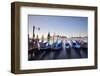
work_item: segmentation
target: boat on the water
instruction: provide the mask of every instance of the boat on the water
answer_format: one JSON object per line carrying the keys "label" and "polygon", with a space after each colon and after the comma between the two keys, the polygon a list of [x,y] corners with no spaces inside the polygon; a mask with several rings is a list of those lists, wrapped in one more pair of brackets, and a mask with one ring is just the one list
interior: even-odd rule
{"label": "boat on the water", "polygon": [[81,48],[83,51],[84,52],[87,54],[88,53],[87,49],[88,51],[88,43],[86,42],[82,42],[81,44]]}
{"label": "boat on the water", "polygon": [[75,49],[80,49],[81,47],[80,42],[78,41],[72,41],[72,47]]}
{"label": "boat on the water", "polygon": [[71,56],[71,46],[66,40],[65,45],[65,49],[69,59]]}
{"label": "boat on the water", "polygon": [[40,51],[51,51],[51,46],[49,42],[43,42],[45,43],[41,42],[40,43]]}
{"label": "boat on the water", "polygon": [[62,46],[63,42],[62,41],[58,42],[57,40],[53,45],[52,50],[55,51],[61,51],[63,48],[63,44]]}
{"label": "boat on the water", "polygon": [[80,42],[75,40],[76,41],[72,41],[72,48],[76,51],[77,55],[81,58],[81,46]]}

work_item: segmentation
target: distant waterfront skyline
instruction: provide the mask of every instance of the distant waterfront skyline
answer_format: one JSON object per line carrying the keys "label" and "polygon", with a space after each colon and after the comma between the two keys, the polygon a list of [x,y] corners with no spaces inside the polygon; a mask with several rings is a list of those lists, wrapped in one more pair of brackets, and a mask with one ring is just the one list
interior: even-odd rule
{"label": "distant waterfront skyline", "polygon": [[43,34],[46,39],[48,32],[50,32],[50,35],[53,36],[55,32],[56,35],[64,36],[69,37],[73,36],[71,37],[77,37],[81,36],[85,37],[83,36],[88,36],[88,18],[86,17],[81,17],[67,16],[52,16],[38,15],[29,15],[28,18],[28,24],[29,30],[28,28],[29,32],[28,30],[29,34],[29,37],[32,38],[33,34],[33,26],[37,27],[37,28],[39,27],[40,28],[39,32],[36,28],[35,33],[35,35],[38,35],[40,39]]}

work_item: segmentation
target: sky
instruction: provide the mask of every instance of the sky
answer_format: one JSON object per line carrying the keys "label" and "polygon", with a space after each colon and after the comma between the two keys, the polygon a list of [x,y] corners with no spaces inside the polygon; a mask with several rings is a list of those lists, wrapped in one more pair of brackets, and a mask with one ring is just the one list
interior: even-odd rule
{"label": "sky", "polygon": [[40,28],[39,32],[36,28],[35,32],[36,35],[40,35],[39,36],[40,39],[42,35],[44,35],[44,38],[45,36],[46,38],[49,31],[51,36],[54,35],[54,32],[57,36],[58,35],[70,37],[73,36],[77,37],[75,36],[87,36],[88,26],[88,18],[86,17],[81,17],[67,16],[53,16],[47,15],[49,16],[43,15],[28,15],[28,25],[29,37],[31,38],[33,33],[32,32],[33,28],[31,27],[35,26],[37,28],[38,27]]}

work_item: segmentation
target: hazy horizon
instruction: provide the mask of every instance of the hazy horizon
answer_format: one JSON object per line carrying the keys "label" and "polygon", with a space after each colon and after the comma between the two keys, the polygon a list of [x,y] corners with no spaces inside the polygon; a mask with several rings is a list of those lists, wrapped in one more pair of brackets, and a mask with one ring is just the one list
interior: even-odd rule
{"label": "hazy horizon", "polygon": [[38,31],[39,30],[35,30],[35,34],[40,36],[39,37],[40,39],[43,34],[45,38],[46,37],[47,37],[48,32],[50,32],[50,35],[53,36],[55,32],[56,36],[57,35],[71,37],[69,36],[74,36],[72,37],[76,36],[76,37],[80,35],[81,36],[86,36],[88,35],[87,30],[88,32],[88,18],[86,17],[81,17],[67,16],[52,16],[38,15],[29,15],[28,18],[28,24],[29,30],[28,28],[29,32],[28,30],[29,34],[30,39],[31,38],[33,33],[32,29],[33,31],[33,27],[34,25],[37,29],[39,26],[40,30]]}

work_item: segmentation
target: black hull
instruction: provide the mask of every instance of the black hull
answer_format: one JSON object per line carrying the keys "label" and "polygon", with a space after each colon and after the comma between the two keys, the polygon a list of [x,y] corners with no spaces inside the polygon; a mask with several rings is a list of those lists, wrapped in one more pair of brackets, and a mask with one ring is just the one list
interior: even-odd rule
{"label": "black hull", "polygon": [[68,58],[71,58],[71,48],[66,48],[66,53],[68,56]]}

